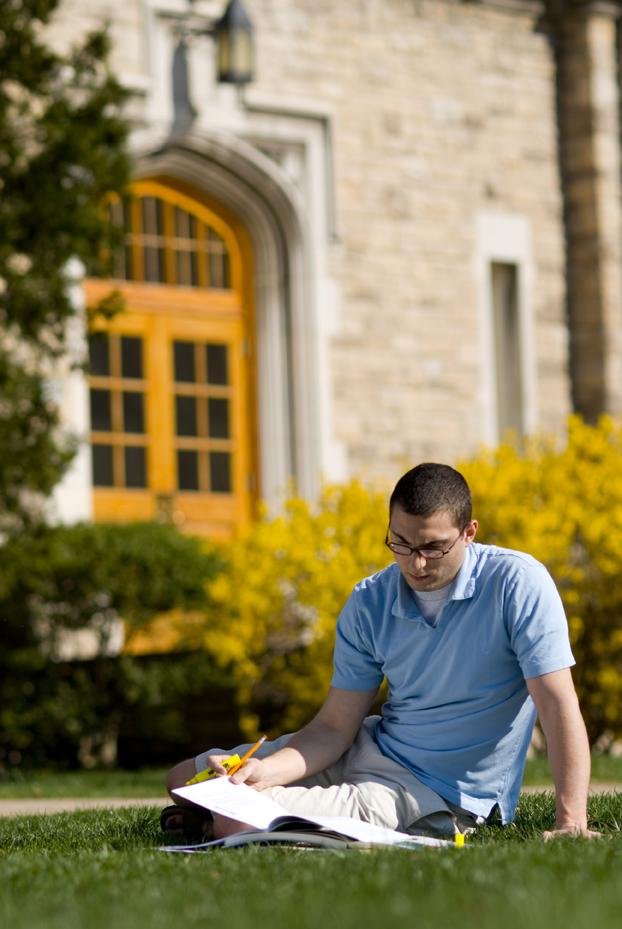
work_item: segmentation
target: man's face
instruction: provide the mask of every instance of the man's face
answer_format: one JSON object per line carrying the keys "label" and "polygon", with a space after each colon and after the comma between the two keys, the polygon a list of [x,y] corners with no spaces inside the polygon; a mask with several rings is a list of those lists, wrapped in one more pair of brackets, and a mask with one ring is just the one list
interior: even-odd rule
{"label": "man's face", "polygon": [[426,558],[417,552],[410,555],[393,554],[407,584],[416,592],[423,592],[437,590],[449,584],[457,575],[463,562],[467,546],[473,541],[477,528],[477,521],[473,520],[465,527],[456,526],[453,517],[446,511],[439,511],[427,517],[408,514],[400,506],[394,506],[391,514],[389,529],[391,541],[403,543],[414,548],[434,549],[445,551],[452,546],[450,551],[441,558],[435,559]]}

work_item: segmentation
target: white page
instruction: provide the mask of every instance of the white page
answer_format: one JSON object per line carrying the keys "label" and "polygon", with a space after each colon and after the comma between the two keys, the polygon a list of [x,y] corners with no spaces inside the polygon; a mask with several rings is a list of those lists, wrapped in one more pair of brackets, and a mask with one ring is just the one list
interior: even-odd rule
{"label": "white page", "polygon": [[313,820],[323,827],[337,832],[341,832],[348,837],[370,842],[374,841],[392,844],[411,838],[405,833],[397,832],[391,829],[348,817],[328,815],[324,816],[320,815]]}
{"label": "white page", "polygon": [[452,841],[411,835],[374,824],[343,816],[319,816],[305,817],[323,827],[341,833],[346,836],[363,842],[392,845],[403,843],[437,846],[452,845]]}
{"label": "white page", "polygon": [[272,821],[280,816],[289,815],[287,810],[264,794],[243,783],[238,785],[232,784],[227,776],[212,778],[194,785],[174,789],[173,793],[198,805],[258,829],[268,829]]}

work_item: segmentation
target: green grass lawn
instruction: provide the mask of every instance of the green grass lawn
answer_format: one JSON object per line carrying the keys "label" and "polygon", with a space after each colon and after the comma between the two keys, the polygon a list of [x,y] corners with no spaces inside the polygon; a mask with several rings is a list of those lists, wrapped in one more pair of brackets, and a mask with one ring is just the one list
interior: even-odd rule
{"label": "green grass lawn", "polygon": [[[110,797],[125,798],[137,797],[158,799],[164,796],[165,767],[138,771],[100,770],[57,773],[49,772],[13,772],[0,781],[0,799],[73,797],[84,798]],[[592,783],[622,783],[622,758],[600,755],[593,758]],[[530,786],[542,786],[551,784],[550,772],[545,758],[528,761],[523,783]]]}
{"label": "green grass lawn", "polygon": [[0,799],[43,798],[147,798],[161,799],[166,793],[164,785],[167,768],[154,768],[135,771],[113,770],[98,770],[57,772],[16,772],[0,781]]}
{"label": "green grass lawn", "polygon": [[[592,780],[594,784],[602,783],[609,784],[618,783],[622,785],[622,757],[615,758],[609,755],[599,755],[592,756]],[[536,786],[551,784],[551,775],[547,760],[544,756],[527,761],[523,783],[528,786]]]}
{"label": "green grass lawn", "polygon": [[537,837],[553,820],[552,795],[539,793],[522,799],[514,827],[484,829],[462,850],[305,851],[254,847],[189,856],[159,853],[158,809],[147,808],[0,819],[0,925],[16,929],[159,929],[219,926],[234,929],[349,929],[409,927],[423,929],[618,929],[622,910],[622,796],[606,795],[591,798],[590,816],[608,835],[598,842],[571,840],[545,844]]}

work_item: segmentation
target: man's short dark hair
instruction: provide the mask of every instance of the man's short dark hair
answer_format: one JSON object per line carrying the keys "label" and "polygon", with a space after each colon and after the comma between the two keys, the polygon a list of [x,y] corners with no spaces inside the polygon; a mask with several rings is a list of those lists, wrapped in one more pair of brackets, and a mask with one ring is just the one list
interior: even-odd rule
{"label": "man's short dark hair", "polygon": [[459,472],[447,465],[435,463],[422,463],[410,470],[400,478],[391,495],[389,509],[391,513],[396,505],[408,514],[426,517],[441,511],[449,512],[457,528],[463,529],[470,523],[472,514],[472,498],[467,482]]}

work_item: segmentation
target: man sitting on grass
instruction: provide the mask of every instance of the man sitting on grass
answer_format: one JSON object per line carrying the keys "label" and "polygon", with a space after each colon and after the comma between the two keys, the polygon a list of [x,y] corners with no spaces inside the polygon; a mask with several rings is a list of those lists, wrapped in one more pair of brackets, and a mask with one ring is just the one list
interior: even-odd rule
{"label": "man sitting on grass", "polygon": [[[427,463],[413,468],[400,479],[391,495],[386,543],[397,562],[357,584],[338,619],[331,690],[315,718],[299,732],[268,742],[231,777],[234,783],[245,783],[268,794],[293,813],[345,815],[414,834],[445,835],[469,830],[489,820],[497,809],[504,824],[512,821],[537,711],[545,735],[556,792],[557,814],[555,829],[544,836],[598,835],[588,829],[586,808],[590,769],[589,746],[569,668],[574,664],[562,602],[547,570],[527,554],[474,542],[478,523],[473,519],[470,489],[461,474],[447,465]],[[221,762],[230,754],[213,748],[172,768],[167,781],[168,790],[178,787],[209,766],[224,774]],[[162,816],[163,828],[182,828],[206,813],[169,806]],[[379,716],[367,716],[384,677],[388,683],[388,696]],[[216,815],[210,829],[217,838],[243,827]]]}

